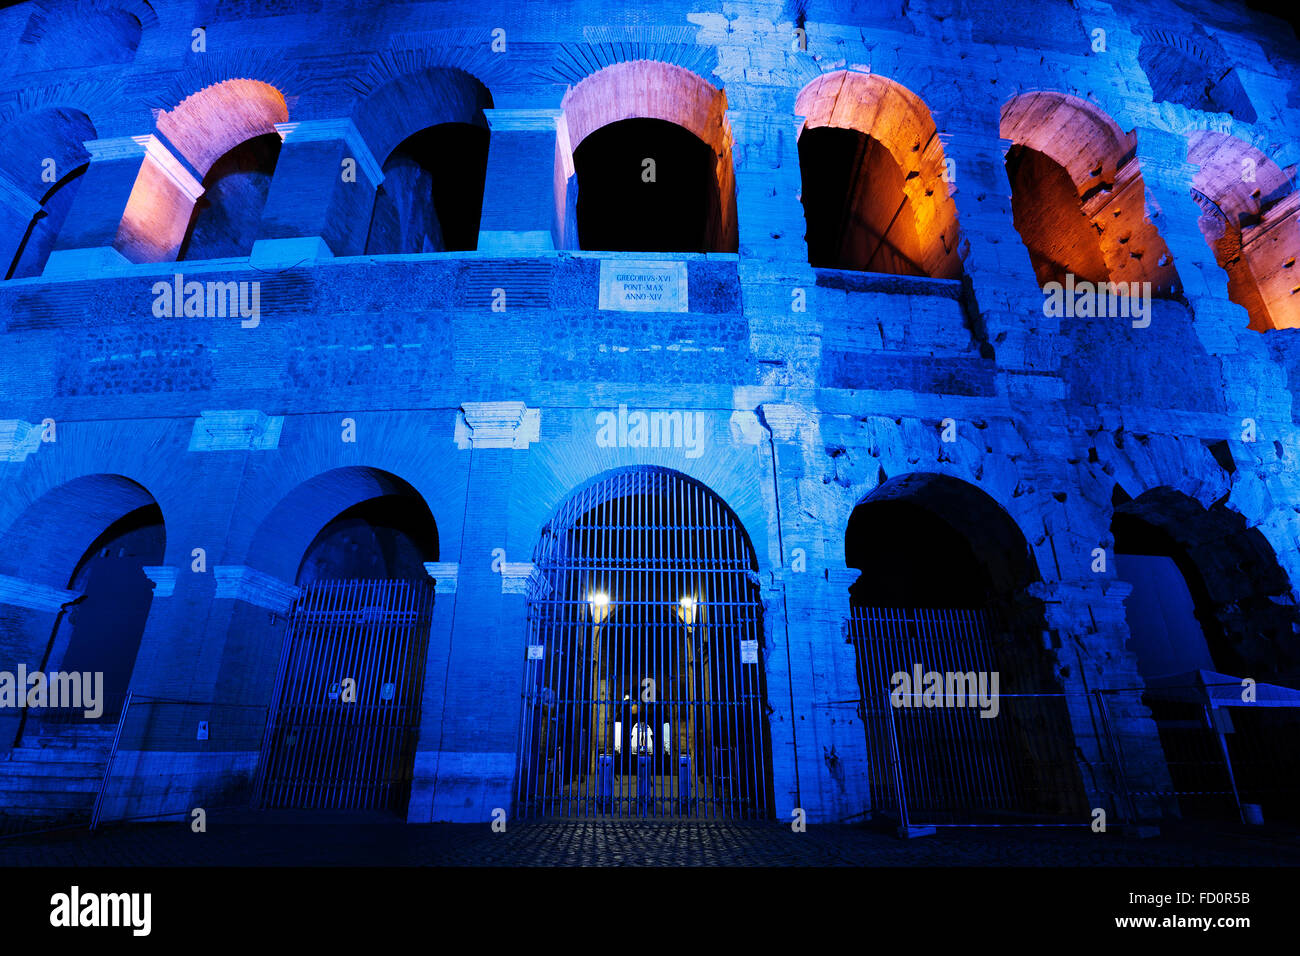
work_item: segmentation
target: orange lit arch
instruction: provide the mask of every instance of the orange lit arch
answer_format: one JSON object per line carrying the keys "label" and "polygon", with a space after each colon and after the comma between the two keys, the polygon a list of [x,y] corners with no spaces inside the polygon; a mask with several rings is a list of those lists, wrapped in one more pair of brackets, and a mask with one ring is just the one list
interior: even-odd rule
{"label": "orange lit arch", "polygon": [[929,110],[919,97],[899,83],[879,75],[838,70],[815,79],[802,90],[796,99],[796,113],[805,119],[799,135],[807,130],[824,127],[854,130],[884,145],[903,172],[903,189],[914,216],[921,257],[918,265],[931,277],[958,278],[962,270],[958,249],[959,231],[956,207],[950,193],[943,146]]}
{"label": "orange lit arch", "polygon": [[[1001,109],[1000,135],[1004,139],[1045,156],[1067,172],[1077,195],[1079,206],[1096,241],[1107,275],[1100,277],[1115,282],[1150,282],[1156,295],[1168,295],[1182,288],[1168,247],[1146,215],[1146,195],[1140,167],[1135,160],[1136,136],[1122,131],[1112,118],[1095,106],[1075,96],[1051,91],[1026,92],[1007,101]],[[1032,253],[1034,244],[1026,237]],[[1023,237],[1027,233],[1018,222]]]}
{"label": "orange lit arch", "polygon": [[1257,149],[1230,135],[1202,130],[1189,137],[1188,161],[1200,168],[1193,178],[1193,196],[1204,212],[1198,224],[1219,265],[1228,273],[1230,299],[1248,310],[1252,330],[1300,327],[1300,283],[1295,266],[1300,247],[1300,225],[1296,215],[1300,201],[1291,176]]}
{"label": "orange lit arch", "polygon": [[179,156],[158,142],[150,144],[126,207],[114,245],[125,257],[134,262],[154,262],[175,259],[183,241],[195,202],[202,193],[201,179],[224,154],[253,137],[277,132],[276,124],[288,121],[288,110],[284,94],[274,86],[258,80],[241,78],[226,80],[200,90],[158,116],[157,129]]}

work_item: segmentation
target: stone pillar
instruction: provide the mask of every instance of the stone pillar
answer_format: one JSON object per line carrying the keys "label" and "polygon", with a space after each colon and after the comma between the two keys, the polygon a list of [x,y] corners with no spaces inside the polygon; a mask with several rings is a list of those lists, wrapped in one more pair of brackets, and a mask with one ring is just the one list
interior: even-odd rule
{"label": "stone pillar", "polygon": [[[490,824],[499,811],[512,814],[526,634],[527,597],[533,568],[529,563],[494,560],[493,550],[504,547],[512,558],[507,517],[530,441],[537,441],[540,413],[519,402],[464,403],[454,437],[448,436],[448,453],[473,455],[466,498],[454,620],[444,669],[450,676],[445,689],[438,740],[421,741],[428,748],[420,759],[422,768],[431,769],[429,820]],[[413,807],[411,813],[423,820],[425,809]]]}
{"label": "stone pillar", "polygon": [[734,165],[740,254],[743,260],[762,260],[787,264],[808,263],[803,206],[800,201],[802,183],[797,142],[803,117],[793,116],[795,90],[783,91],[780,102],[767,109],[727,110],[726,116],[733,135],[732,156]]}
{"label": "stone pillar", "polygon": [[323,257],[360,255],[364,252],[376,191],[384,179],[380,166],[350,118],[280,123],[275,126],[284,139],[252,256],[255,262],[296,262]]}
{"label": "stone pillar", "polygon": [[1270,418],[1290,424],[1290,397],[1285,370],[1272,362],[1263,335],[1249,328],[1248,311],[1228,299],[1228,274],[1219,266],[1197,223],[1203,212],[1192,197],[1193,178],[1199,168],[1186,161],[1187,141],[1182,135],[1141,127],[1137,128],[1137,154],[1146,184],[1148,215],[1168,246],[1192,312],[1195,333],[1209,354],[1220,357],[1224,367],[1225,395],[1229,417],[1225,424],[1225,438],[1239,434],[1242,418],[1262,420]]}
{"label": "stone pillar", "polygon": [[[1129,637],[1123,604],[1132,587],[1112,575],[1095,574],[1085,579],[1037,584],[1030,588],[1028,598],[1041,601],[1048,636],[1056,642],[1057,676],[1066,699],[1082,775],[1091,807],[1103,807],[1109,814],[1136,811],[1143,820],[1158,816],[1162,810],[1155,793],[1172,789],[1158,731],[1141,699],[1142,680],[1135,655],[1125,648]],[[1094,622],[1085,633],[1078,633],[1082,621]],[[1118,764],[1110,742],[1118,747]]]}
{"label": "stone pillar", "polygon": [[459,565],[453,562],[428,562],[423,566],[435,583],[435,596],[428,640],[421,708],[420,725],[414,758],[413,777],[407,815],[409,823],[431,823],[439,765],[440,746],[443,736],[443,715],[448,686],[448,668],[452,647],[452,634],[457,608]]}
{"label": "stone pillar", "polygon": [[560,248],[576,248],[576,237],[566,236],[563,201],[575,181],[566,137],[561,146],[557,126],[563,122],[558,109],[484,109],[491,132],[477,251],[498,254],[530,255]]}
{"label": "stone pillar", "polygon": [[47,276],[94,276],[130,263],[174,261],[183,241],[195,202],[204,190],[196,175],[155,135],[148,135],[85,142],[92,158],[43,273]]}
{"label": "stone pillar", "polygon": [[952,173],[952,182],[937,184],[948,188],[957,209],[963,270],[972,291],[976,337],[985,344],[986,356],[996,357],[999,368],[1052,373],[1059,365],[1053,341],[1059,330],[1058,320],[1044,316],[1044,297],[1036,281],[1029,253],[1015,228],[1011,210],[1011,192],[1004,158],[1012,143],[999,137],[996,127],[983,128],[959,128],[939,133]]}
{"label": "stone pillar", "polygon": [[41,209],[40,203],[30,197],[4,175],[0,173],[0,281],[6,275],[26,236],[32,220]]}

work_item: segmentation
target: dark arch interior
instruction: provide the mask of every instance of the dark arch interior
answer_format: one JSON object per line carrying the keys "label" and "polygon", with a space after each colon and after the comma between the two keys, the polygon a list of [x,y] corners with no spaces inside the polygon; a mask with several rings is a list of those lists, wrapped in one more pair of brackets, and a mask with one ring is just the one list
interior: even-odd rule
{"label": "dark arch interior", "polygon": [[982,607],[992,598],[993,588],[987,569],[977,560],[968,540],[944,520],[917,503],[900,499],[860,504],[852,514],[846,536],[846,564],[863,572],[850,591],[854,605],[877,607]]}
{"label": "dark arch interior", "polygon": [[41,200],[41,208],[33,218],[7,271],[5,279],[39,276],[43,271],[57,237],[65,221],[88,164],[83,164],[70,171],[55,183]]}
{"label": "dark arch interior", "polygon": [[384,180],[377,192],[365,250],[367,254],[392,254],[475,250],[477,245],[487,165],[489,133],[484,127],[462,123],[442,123],[416,133],[404,140],[385,161],[383,168]]}
{"label": "dark arch interior", "polygon": [[178,256],[179,260],[201,260],[249,256],[256,238],[282,143],[279,134],[269,133],[249,139],[227,152],[215,162],[203,180],[204,194],[196,201],[189,226]]}
{"label": "dark arch interior", "polygon": [[[580,247],[585,250],[683,252],[735,251],[720,248],[721,201],[716,173],[716,157],[708,145],[683,127],[658,119],[635,118],[612,123],[589,134],[573,152],[578,186],[576,217]],[[653,180],[650,175],[646,160],[653,160]]]}
{"label": "dark arch interior", "polygon": [[[111,524],[86,551],[68,581],[68,588],[84,596],[60,618],[51,637],[46,666],[57,671],[103,673],[103,711],[98,723],[116,719],[127,690],[152,602],[153,585],[142,569],[163,563],[165,534],[161,511],[155,503],[137,508]],[[47,712],[44,720],[78,722],[84,718],[82,710]]]}
{"label": "dark arch interior", "polygon": [[914,212],[904,189],[904,172],[887,147],[877,140],[853,129],[821,127],[804,130],[798,141],[809,262],[812,266],[905,275],[927,275]]}
{"label": "dark arch interior", "polygon": [[1093,226],[1084,213],[1078,192],[1069,174],[1063,166],[1039,151],[1015,144],[1007,152],[1006,167],[1011,189],[1013,222],[1029,252],[1035,275],[1040,285],[1056,282],[1064,283],[1066,274],[1071,272],[1077,281],[1104,282],[1109,280],[1109,271]]}
{"label": "dark arch interior", "polygon": [[[1133,587],[1125,603],[1131,645],[1147,687],[1142,698],[1158,728],[1181,812],[1189,816],[1235,819],[1238,812],[1229,791],[1234,782],[1242,802],[1262,804],[1265,819],[1297,820],[1296,792],[1300,792],[1300,762],[1294,744],[1300,718],[1293,709],[1218,708],[1210,719],[1193,671],[1218,671],[1234,682],[1244,677],[1291,687],[1300,687],[1292,646],[1297,628],[1295,609],[1268,599],[1268,594],[1286,594],[1287,580],[1258,529],[1247,529],[1241,516],[1216,505],[1208,510],[1187,498],[1160,489],[1118,504],[1111,524],[1117,573]],[[1228,748],[1234,780],[1227,778],[1219,747]]]}
{"label": "dark arch interior", "polygon": [[296,583],[301,586],[324,580],[371,579],[423,581],[427,576],[422,564],[437,560],[438,549],[437,533],[431,513],[422,499],[408,495],[390,494],[377,497],[352,506],[330,521],[319,533],[307,549],[297,575]]}
{"label": "dark arch interior", "polygon": [[[1116,511],[1111,524],[1118,574],[1136,587],[1127,604],[1130,630],[1142,672],[1148,677],[1197,669],[1211,663],[1215,669],[1231,674],[1240,673],[1245,662],[1228,641],[1213,609],[1214,605],[1202,576],[1185,548],[1161,528],[1135,515]],[[1158,602],[1165,614],[1177,613],[1180,626],[1166,628],[1163,622],[1147,619],[1141,610],[1145,593]],[[1149,647],[1143,638],[1157,628],[1168,637],[1170,644],[1167,648]],[[1176,571],[1186,589],[1192,608],[1187,609],[1177,580],[1170,580],[1169,567]],[[1186,616],[1186,610],[1192,611],[1196,628]]]}
{"label": "dark arch interior", "polygon": [[[958,824],[995,822],[1023,815],[1052,817],[1079,812],[1084,790],[1072,755],[1072,730],[1051,657],[1040,640],[1045,628],[1041,605],[1026,598],[1024,589],[1035,576],[1027,545],[1014,521],[990,499],[960,481],[932,475],[911,475],[887,482],[853,511],[845,533],[846,564],[863,572],[850,588],[849,642],[853,644],[861,698],[858,711],[866,734],[873,814],[897,810],[894,774],[898,762],[909,807],[932,818]],[[916,671],[971,674],[997,697],[997,719],[985,719],[967,708],[896,709],[891,702],[898,674],[913,675]]]}

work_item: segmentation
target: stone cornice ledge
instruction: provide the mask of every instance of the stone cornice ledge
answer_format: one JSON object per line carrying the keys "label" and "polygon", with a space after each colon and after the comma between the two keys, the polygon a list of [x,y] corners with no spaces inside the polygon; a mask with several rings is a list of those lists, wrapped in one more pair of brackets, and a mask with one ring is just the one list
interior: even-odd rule
{"label": "stone cornice ledge", "polygon": [[500,448],[527,449],[531,443],[539,440],[540,420],[540,409],[530,409],[521,401],[498,401],[494,402],[462,402],[456,422],[454,440],[460,449]]}
{"label": "stone cornice ledge", "polygon": [[216,566],[213,571],[216,582],[215,597],[237,600],[281,613],[287,612],[301,593],[301,589],[264,572],[245,566]]}
{"label": "stone cornice ledge", "polygon": [[59,608],[81,596],[79,592],[61,589],[6,575],[0,574],[0,604],[4,604],[44,612],[57,612]]}

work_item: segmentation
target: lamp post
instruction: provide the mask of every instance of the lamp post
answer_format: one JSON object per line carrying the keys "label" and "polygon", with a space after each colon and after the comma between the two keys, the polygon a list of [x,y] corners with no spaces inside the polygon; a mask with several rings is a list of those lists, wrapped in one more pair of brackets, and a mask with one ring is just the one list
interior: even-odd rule
{"label": "lamp post", "polygon": [[604,755],[607,748],[607,706],[605,702],[607,692],[606,681],[601,675],[601,650],[600,627],[609,617],[611,607],[608,592],[595,590],[588,594],[587,604],[592,623],[592,695],[595,702],[592,731],[592,743],[589,764],[591,775],[596,773],[598,755]]}

